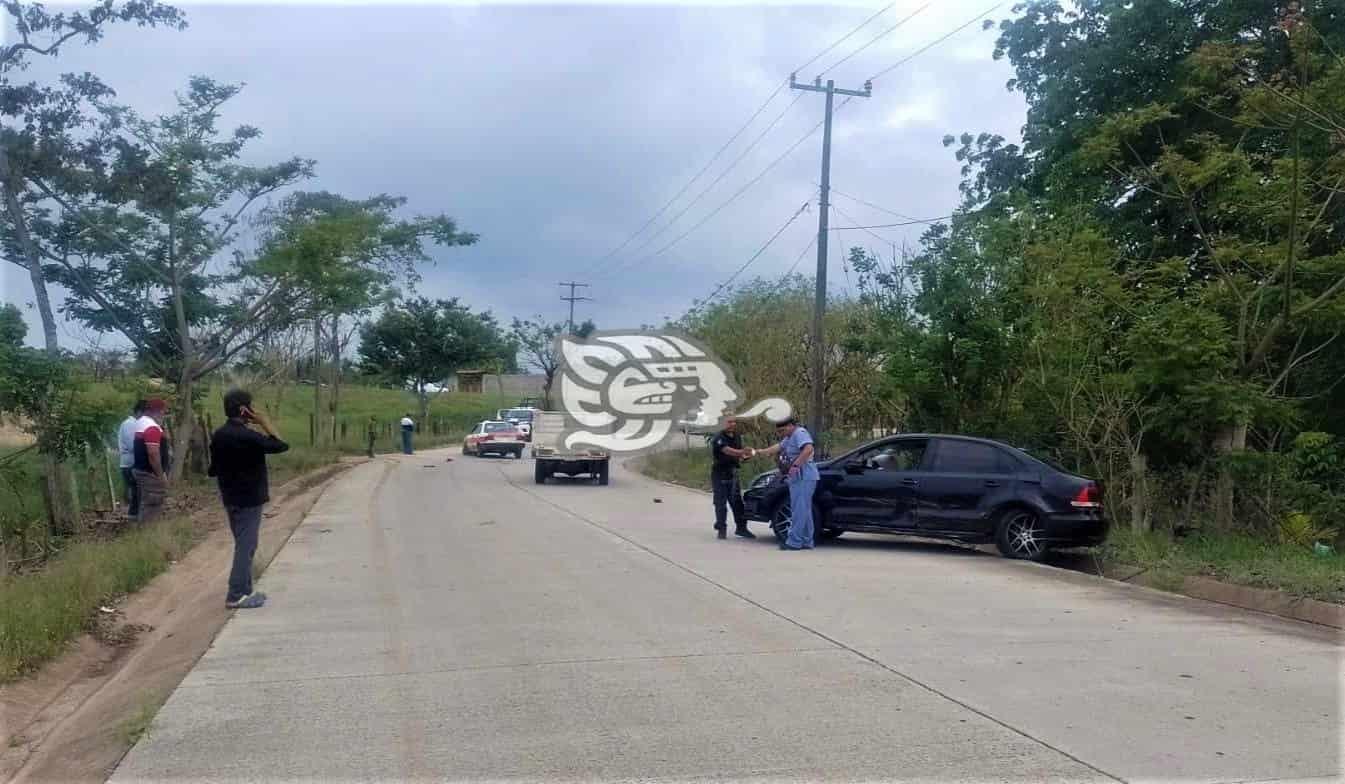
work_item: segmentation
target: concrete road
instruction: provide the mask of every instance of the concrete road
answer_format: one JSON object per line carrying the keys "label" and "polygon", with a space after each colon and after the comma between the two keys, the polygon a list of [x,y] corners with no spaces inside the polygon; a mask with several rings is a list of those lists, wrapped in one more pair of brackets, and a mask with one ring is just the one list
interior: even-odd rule
{"label": "concrete road", "polygon": [[261,586],[272,598],[266,609],[237,613],[120,767],[113,780],[601,780],[1274,781],[1341,779],[1342,640],[1325,630],[949,547],[856,536],[808,553],[779,553],[770,539],[715,541],[708,497],[617,471],[610,486],[532,483],[531,462],[428,454],[381,459],[357,468],[328,491],[269,570]]}

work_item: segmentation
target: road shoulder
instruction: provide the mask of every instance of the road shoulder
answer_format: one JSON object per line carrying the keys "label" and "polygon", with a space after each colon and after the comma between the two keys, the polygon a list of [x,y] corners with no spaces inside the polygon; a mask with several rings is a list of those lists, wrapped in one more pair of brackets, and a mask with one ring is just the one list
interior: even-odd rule
{"label": "road shoulder", "polygon": [[[0,688],[5,744],[0,750],[0,781],[15,783],[29,781],[104,782],[159,707],[201,657],[232,613],[223,607],[222,593],[230,563],[233,542],[227,526],[217,521],[208,535],[181,560],[115,609],[119,628],[140,632],[134,639],[120,645],[87,634],[75,641],[70,651],[26,679]],[[344,463],[320,468],[277,489],[263,526],[256,561],[269,564],[331,481],[354,463]],[[220,517],[217,507],[200,512]]]}

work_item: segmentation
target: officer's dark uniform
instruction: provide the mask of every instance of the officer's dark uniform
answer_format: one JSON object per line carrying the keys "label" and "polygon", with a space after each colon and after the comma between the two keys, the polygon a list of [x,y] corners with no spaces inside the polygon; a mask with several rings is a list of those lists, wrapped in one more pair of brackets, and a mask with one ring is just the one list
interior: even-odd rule
{"label": "officer's dark uniform", "polygon": [[715,528],[723,538],[726,531],[727,506],[732,508],[736,527],[735,534],[748,538],[754,538],[747,528],[747,521],[738,479],[739,459],[723,452],[726,447],[742,450],[743,445],[741,436],[721,430],[711,441],[711,449],[713,460],[711,475],[714,508],[716,517]]}

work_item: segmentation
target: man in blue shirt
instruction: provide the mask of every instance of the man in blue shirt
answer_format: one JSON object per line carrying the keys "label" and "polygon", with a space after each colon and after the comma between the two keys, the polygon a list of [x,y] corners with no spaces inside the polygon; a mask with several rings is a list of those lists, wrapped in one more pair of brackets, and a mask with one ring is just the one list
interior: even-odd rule
{"label": "man in blue shirt", "polygon": [[785,474],[790,497],[791,523],[786,541],[779,546],[781,550],[796,550],[811,549],[814,545],[814,526],[812,500],[820,476],[813,462],[814,446],[812,436],[791,417],[776,424],[777,433],[782,439],[780,443],[754,453],[769,455],[779,454],[781,469]]}

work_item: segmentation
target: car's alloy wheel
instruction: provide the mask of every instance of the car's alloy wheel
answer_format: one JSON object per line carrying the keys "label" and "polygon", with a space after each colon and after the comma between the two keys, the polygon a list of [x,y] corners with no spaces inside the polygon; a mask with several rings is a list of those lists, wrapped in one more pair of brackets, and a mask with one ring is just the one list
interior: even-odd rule
{"label": "car's alloy wheel", "polygon": [[[780,543],[786,543],[792,521],[792,509],[787,498],[778,504],[772,515],[770,524],[773,532]],[[821,517],[819,508],[814,504],[813,509],[814,531],[814,544],[833,539],[840,536],[842,532],[838,530],[821,528],[819,524]]]}
{"label": "car's alloy wheel", "polygon": [[773,532],[780,543],[784,544],[787,540],[789,531],[792,521],[792,512],[789,502],[786,500],[778,504],[772,515],[770,524]]}
{"label": "car's alloy wheel", "polygon": [[1048,548],[1044,538],[1044,530],[1037,515],[1029,511],[1017,509],[1008,511],[1003,517],[997,531],[997,546],[1003,555],[1010,558],[1028,560],[1040,560],[1046,553]]}

